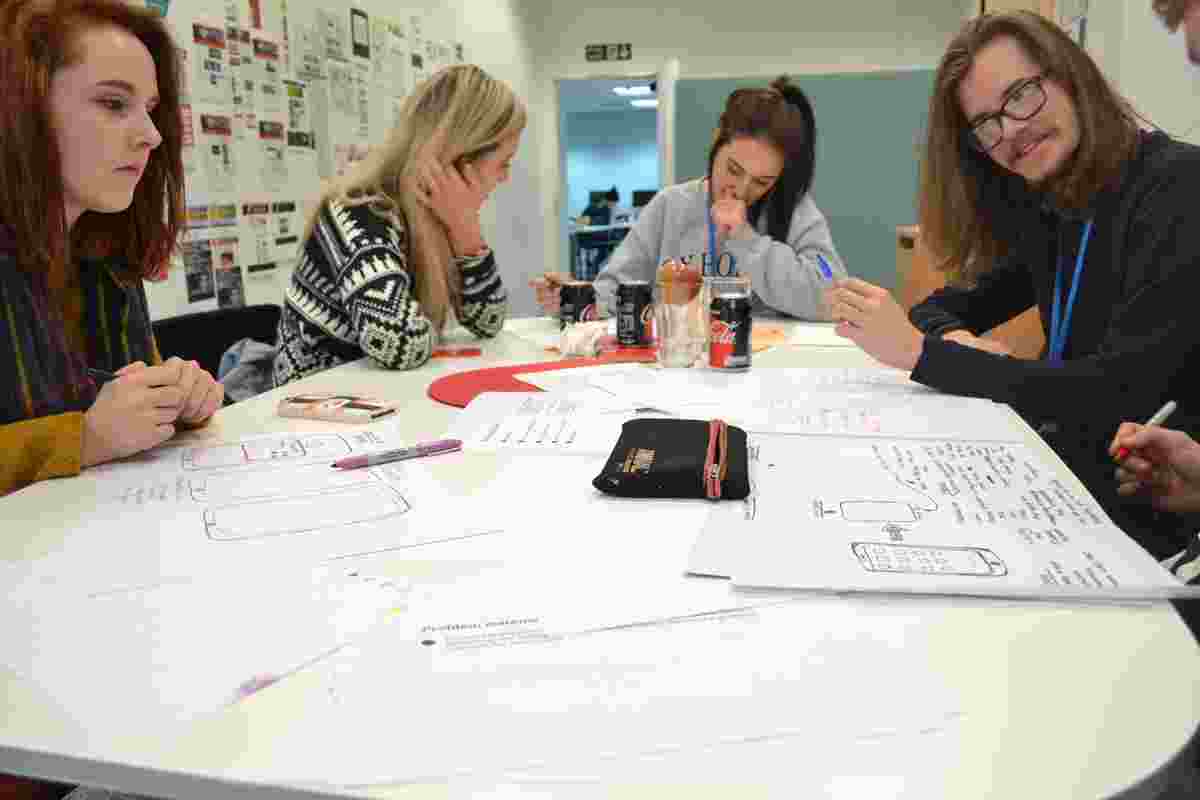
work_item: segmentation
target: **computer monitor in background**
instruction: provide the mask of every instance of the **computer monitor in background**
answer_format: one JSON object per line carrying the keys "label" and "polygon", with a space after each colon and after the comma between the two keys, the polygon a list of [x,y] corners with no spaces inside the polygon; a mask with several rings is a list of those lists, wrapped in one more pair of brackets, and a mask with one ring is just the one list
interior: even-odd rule
{"label": "computer monitor in background", "polygon": [[653,197],[657,192],[657,190],[634,190],[632,194],[632,206],[635,208],[640,208],[648,204]]}

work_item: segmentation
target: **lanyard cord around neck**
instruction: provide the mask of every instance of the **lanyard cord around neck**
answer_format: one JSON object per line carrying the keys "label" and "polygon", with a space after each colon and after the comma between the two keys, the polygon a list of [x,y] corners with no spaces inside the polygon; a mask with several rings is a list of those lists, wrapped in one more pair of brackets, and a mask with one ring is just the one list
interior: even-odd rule
{"label": "lanyard cord around neck", "polygon": [[708,204],[707,213],[708,235],[708,254],[709,263],[702,263],[702,270],[703,274],[709,274],[710,269],[715,274],[718,261],[716,228],[714,218],[714,210],[712,194],[712,179],[710,175],[708,182],[707,202]]}
{"label": "lanyard cord around neck", "polygon": [[1058,364],[1062,362],[1067,339],[1069,335],[1072,315],[1088,245],[1094,221],[1089,219],[1084,227],[1076,260],[1073,276],[1064,312],[1061,308],[1062,302],[1063,257],[1057,259],[1055,284],[1050,329],[1051,335],[1049,357],[1051,363]]}

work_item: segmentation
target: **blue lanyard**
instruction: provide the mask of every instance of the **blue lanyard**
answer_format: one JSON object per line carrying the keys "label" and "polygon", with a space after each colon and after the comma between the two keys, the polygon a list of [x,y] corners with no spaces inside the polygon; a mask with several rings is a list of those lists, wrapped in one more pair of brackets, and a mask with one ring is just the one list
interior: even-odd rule
{"label": "blue lanyard", "polygon": [[713,213],[713,206],[711,190],[711,176],[709,179],[707,219],[708,243],[708,261],[702,255],[702,274],[717,276],[732,276],[737,275],[736,260],[732,253],[725,251],[718,255],[716,229]]}
{"label": "blue lanyard", "polygon": [[708,190],[708,212],[707,217],[709,262],[711,263],[711,267],[707,264],[702,264],[702,272],[705,274],[715,274],[717,265],[716,236],[716,229],[713,214],[713,206],[711,190],[712,188],[712,179],[710,176]]}
{"label": "blue lanyard", "polygon": [[1060,308],[1062,301],[1063,260],[1060,255],[1056,268],[1056,277],[1050,327],[1051,336],[1049,354],[1050,362],[1056,364],[1061,363],[1070,329],[1072,315],[1086,253],[1093,225],[1093,220],[1088,220],[1082,234],[1071,285],[1064,313]]}

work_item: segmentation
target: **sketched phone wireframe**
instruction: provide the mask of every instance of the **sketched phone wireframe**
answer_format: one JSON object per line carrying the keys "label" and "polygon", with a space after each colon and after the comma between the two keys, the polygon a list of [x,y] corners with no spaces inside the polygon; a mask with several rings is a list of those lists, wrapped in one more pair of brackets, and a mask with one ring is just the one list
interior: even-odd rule
{"label": "sketched phone wireframe", "polygon": [[909,545],[884,542],[853,542],[851,547],[860,564],[868,571],[918,574],[975,576],[993,577],[1007,575],[1007,566],[991,549],[979,547]]}
{"label": "sketched phone wireframe", "polygon": [[371,522],[407,513],[412,506],[398,489],[384,483],[365,483],[332,491],[310,493],[306,495],[236,503],[205,509],[204,524],[207,537],[217,541],[235,541],[287,534],[305,533],[359,523]]}
{"label": "sketched phone wireframe", "polygon": [[310,434],[306,435],[286,435],[225,444],[210,445],[185,449],[181,456],[183,469],[190,471],[255,466],[264,466],[306,459],[331,459],[350,454],[353,448],[341,434]]}

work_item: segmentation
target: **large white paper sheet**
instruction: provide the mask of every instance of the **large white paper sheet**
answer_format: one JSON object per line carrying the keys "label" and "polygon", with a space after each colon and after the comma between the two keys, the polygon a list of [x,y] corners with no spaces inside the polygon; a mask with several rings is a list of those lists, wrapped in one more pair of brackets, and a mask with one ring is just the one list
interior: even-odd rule
{"label": "large white paper sheet", "polygon": [[868,394],[932,394],[931,390],[910,380],[904,372],[898,370],[869,368],[813,368],[754,370],[739,373],[697,368],[689,369],[666,369],[644,365],[624,365],[620,368],[613,367],[587,371],[586,378],[591,384],[627,401],[683,409],[692,406],[709,406],[720,405],[731,408],[749,408],[760,404],[787,400],[799,394],[822,391],[831,391]]}
{"label": "large white paper sheet", "polygon": [[[1118,595],[1129,590],[1178,586],[1174,578],[1111,522],[1099,506],[1062,467],[1022,444],[955,439],[916,440],[755,435],[754,496],[750,514],[735,529],[740,543],[729,571],[739,585],[829,590],[925,592],[1004,596]],[[729,516],[709,519],[725,537],[730,536]]]}
{"label": "large white paper sheet", "polygon": [[331,558],[405,548],[460,538],[484,530],[465,520],[470,510],[453,504],[419,461],[396,462],[366,469],[340,470],[331,467],[335,459],[407,446],[386,422],[367,426],[341,426],[310,432],[250,437],[236,441],[161,448],[89,471],[88,490],[95,494],[91,507],[83,508],[59,545],[38,564],[39,571],[97,589],[143,585],[173,578],[190,577],[251,565],[311,564]]}
{"label": "large white paper sheet", "polygon": [[[610,760],[773,738],[817,742],[851,742],[872,731],[918,730],[960,709],[962,702],[905,642],[921,636],[920,616],[900,610],[861,616],[851,606],[808,599],[767,604],[626,627],[595,629],[549,623],[562,596],[547,592],[539,606],[508,602],[502,593],[470,611],[453,599],[413,605],[411,614],[382,626],[323,666],[330,688],[305,711],[306,720],[273,743],[271,776],[296,781],[352,785],[408,782],[523,768],[551,768],[560,763],[596,765]],[[878,680],[880,663],[888,664],[888,680]],[[420,720],[419,724],[397,726],[396,719]],[[584,597],[587,581],[568,599]],[[600,605],[615,591],[591,599]]]}
{"label": "large white paper sheet", "polygon": [[330,654],[403,605],[407,586],[346,567],[324,567],[315,569],[248,571],[127,591],[92,593],[76,584],[27,576],[20,586],[7,587],[8,601],[0,610],[6,644],[0,657],[5,665],[38,686],[69,716],[102,727],[106,735],[129,730],[156,730],[226,706]]}

